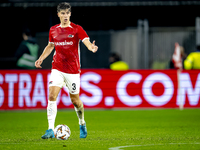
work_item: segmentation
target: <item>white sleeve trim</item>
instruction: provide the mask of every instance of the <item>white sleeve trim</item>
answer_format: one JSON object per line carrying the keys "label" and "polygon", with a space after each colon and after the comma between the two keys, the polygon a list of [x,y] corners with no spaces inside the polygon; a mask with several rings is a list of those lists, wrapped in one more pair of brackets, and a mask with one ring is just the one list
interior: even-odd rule
{"label": "white sleeve trim", "polygon": [[54,44],[54,42],[50,42],[48,43]]}
{"label": "white sleeve trim", "polygon": [[91,38],[87,37],[83,39],[82,42],[84,42],[84,40],[89,39]]}

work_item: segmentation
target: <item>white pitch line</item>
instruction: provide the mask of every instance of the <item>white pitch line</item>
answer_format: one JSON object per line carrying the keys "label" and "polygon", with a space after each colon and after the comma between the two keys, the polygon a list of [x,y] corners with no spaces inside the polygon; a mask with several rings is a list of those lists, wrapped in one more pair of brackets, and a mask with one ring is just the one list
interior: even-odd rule
{"label": "white pitch line", "polygon": [[175,145],[180,144],[178,145],[182,145],[186,144],[184,145],[189,144],[200,144],[200,143],[167,143],[165,144],[154,144],[140,145],[128,145],[124,146],[114,147],[109,148],[109,150],[123,150],[123,148],[132,147],[137,147],[150,146],[160,146],[170,144],[171,145]]}

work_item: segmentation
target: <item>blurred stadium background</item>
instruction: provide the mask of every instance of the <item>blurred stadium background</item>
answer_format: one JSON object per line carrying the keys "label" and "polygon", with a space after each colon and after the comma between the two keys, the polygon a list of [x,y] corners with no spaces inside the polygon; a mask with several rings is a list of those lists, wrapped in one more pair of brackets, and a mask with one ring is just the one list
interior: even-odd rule
{"label": "blurred stadium background", "polygon": [[[200,22],[199,15],[200,1],[186,0],[102,0],[67,0],[72,6],[72,14],[71,21],[82,26],[88,33],[92,40],[96,40],[96,44],[99,46],[99,50],[95,57],[81,45],[81,58],[82,68],[106,68],[108,65],[108,59],[110,52],[118,52],[122,57],[122,59],[130,64],[130,69],[164,69],[168,67],[168,64],[174,50],[174,43],[177,42],[184,47],[187,54],[195,50],[196,44],[200,44]],[[51,26],[59,23],[59,20],[57,16],[56,7],[61,0],[1,0],[0,4],[1,24],[1,42],[0,69],[14,69],[15,65],[13,60],[14,54],[22,39],[21,34],[23,27],[27,26],[33,31],[40,47],[40,54],[41,54],[48,41],[48,33]],[[51,67],[52,54],[43,64],[43,69],[50,69]],[[153,64],[158,63],[163,64],[160,68],[156,68]]]}

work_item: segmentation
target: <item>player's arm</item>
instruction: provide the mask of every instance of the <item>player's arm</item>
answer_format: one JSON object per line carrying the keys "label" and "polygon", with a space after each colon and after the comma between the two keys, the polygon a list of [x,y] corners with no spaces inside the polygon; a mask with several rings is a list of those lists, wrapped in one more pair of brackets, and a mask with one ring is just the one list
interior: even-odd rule
{"label": "player's arm", "polygon": [[85,39],[83,42],[84,44],[88,49],[89,50],[93,52],[94,53],[98,50],[98,46],[95,45],[95,41],[94,40],[92,44],[89,39]]}
{"label": "player's arm", "polygon": [[49,56],[51,52],[52,52],[54,48],[54,44],[49,42],[49,43],[45,48],[43,52],[39,58],[35,63],[36,68],[42,68],[41,65],[44,59]]}

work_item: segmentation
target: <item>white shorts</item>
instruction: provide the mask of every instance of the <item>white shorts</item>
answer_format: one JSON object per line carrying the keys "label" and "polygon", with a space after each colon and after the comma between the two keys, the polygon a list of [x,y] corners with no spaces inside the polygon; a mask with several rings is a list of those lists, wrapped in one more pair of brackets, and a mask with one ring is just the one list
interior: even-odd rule
{"label": "white shorts", "polygon": [[72,74],[64,73],[55,69],[52,69],[50,78],[49,87],[52,86],[57,86],[61,88],[62,88],[65,84],[67,88],[68,87],[70,93],[73,94],[79,94],[80,90],[80,74]]}

